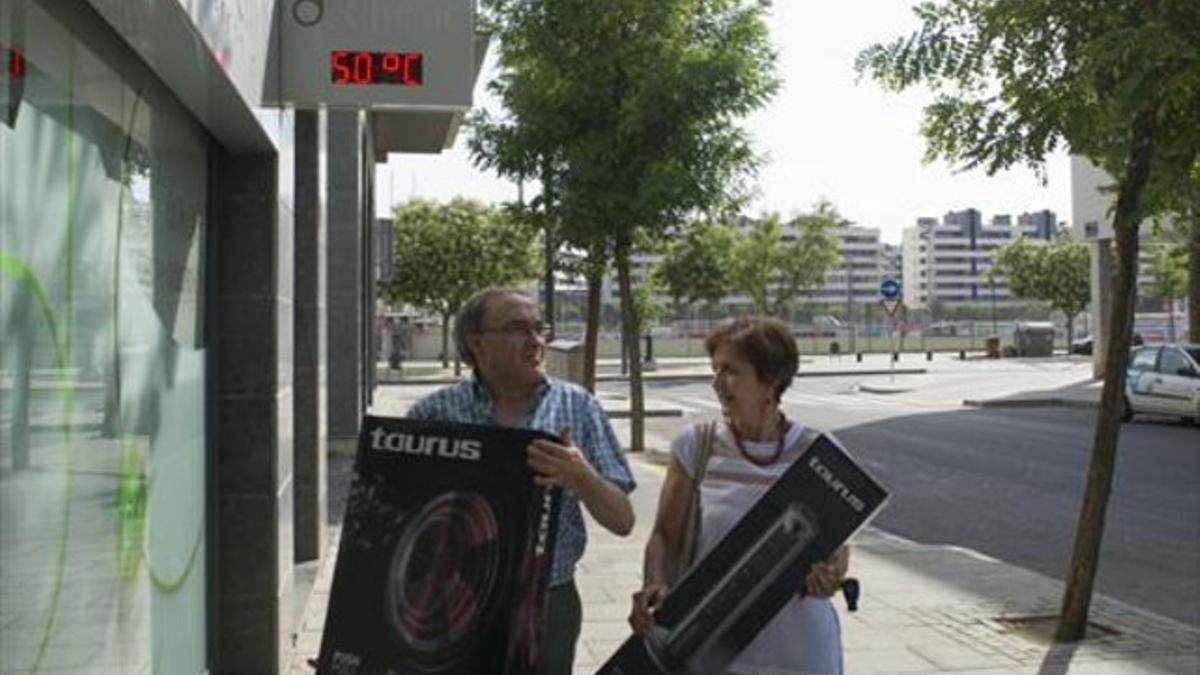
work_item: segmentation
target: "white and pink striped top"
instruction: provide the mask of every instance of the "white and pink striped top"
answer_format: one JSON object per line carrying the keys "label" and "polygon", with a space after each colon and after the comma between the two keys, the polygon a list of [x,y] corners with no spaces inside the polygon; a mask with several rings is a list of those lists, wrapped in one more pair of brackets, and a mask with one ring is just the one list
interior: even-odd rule
{"label": "white and pink striped top", "polygon": [[[840,675],[842,671],[842,653],[839,618],[830,599],[796,598],[792,599],[730,666],[729,672],[741,675]],[[784,440],[784,450],[778,460],[763,467],[745,459],[738,450],[734,437],[726,424],[718,423],[712,451],[701,486],[701,526],[698,535],[698,558],[711,550],[738,520],[802,452],[798,444],[805,427],[796,423],[790,425]],[[687,474],[694,479],[698,440],[695,426],[689,426],[672,442],[672,452]],[[744,450],[756,459],[769,460],[778,450],[778,441],[762,442],[743,441]]]}

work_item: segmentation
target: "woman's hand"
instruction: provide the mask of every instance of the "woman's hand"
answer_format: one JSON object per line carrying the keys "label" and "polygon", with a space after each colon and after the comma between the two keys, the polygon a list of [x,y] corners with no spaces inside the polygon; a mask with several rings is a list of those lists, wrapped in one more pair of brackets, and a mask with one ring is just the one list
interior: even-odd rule
{"label": "woman's hand", "polygon": [[668,587],[662,584],[651,584],[633,594],[633,607],[629,618],[629,622],[635,635],[642,637],[649,635],[655,624],[654,614],[664,602],[668,592]]}
{"label": "woman's hand", "polygon": [[814,564],[805,578],[801,594],[808,597],[823,598],[833,597],[839,590],[848,570],[849,554],[849,547],[841,546],[827,561]]}

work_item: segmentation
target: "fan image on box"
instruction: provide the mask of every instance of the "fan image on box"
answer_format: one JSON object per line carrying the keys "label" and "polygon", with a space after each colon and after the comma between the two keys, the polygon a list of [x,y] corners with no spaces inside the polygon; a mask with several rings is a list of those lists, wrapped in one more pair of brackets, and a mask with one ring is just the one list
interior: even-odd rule
{"label": "fan image on box", "polygon": [[[647,652],[656,665],[666,672],[693,672],[692,660],[711,654],[710,649],[719,648],[716,638],[721,636],[749,610],[761,587],[766,585],[795,562],[803,550],[817,535],[816,516],[805,504],[793,504],[781,513],[777,519],[745,552],[738,563],[729,569],[696,606],[677,624],[669,628],[657,626],[646,642]],[[737,654],[728,654],[724,660],[731,660]]]}
{"label": "fan image on box", "polygon": [[415,664],[432,669],[454,662],[454,654],[471,649],[470,640],[480,637],[476,627],[490,608],[501,562],[498,521],[490,506],[480,495],[469,492],[450,492],[437,497],[406,521],[391,555],[384,597],[386,616],[399,637],[411,650]]}
{"label": "fan image on box", "polygon": [[542,637],[541,617],[557,533],[561,492],[536,486],[525,458],[525,449],[534,438],[553,438],[542,432],[440,422],[368,416],[363,421],[354,480],[348,494],[316,675],[535,675]]}

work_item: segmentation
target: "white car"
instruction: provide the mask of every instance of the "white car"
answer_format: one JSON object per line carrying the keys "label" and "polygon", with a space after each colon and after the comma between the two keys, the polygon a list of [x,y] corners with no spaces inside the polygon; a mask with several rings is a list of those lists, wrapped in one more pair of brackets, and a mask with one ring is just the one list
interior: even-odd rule
{"label": "white car", "polygon": [[1164,344],[1138,347],[1131,352],[1126,381],[1124,420],[1130,420],[1134,414],[1143,413],[1178,416],[1200,425],[1200,344]]}

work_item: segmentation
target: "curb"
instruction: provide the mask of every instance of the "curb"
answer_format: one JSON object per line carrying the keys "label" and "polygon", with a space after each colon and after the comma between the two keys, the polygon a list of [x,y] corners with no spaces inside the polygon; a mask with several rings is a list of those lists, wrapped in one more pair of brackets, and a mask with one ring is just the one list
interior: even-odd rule
{"label": "curb", "polygon": [[1087,400],[1056,398],[1029,398],[1025,399],[965,399],[962,403],[965,407],[986,408],[1009,408],[1032,407],[1064,407],[1082,409],[1095,409],[1099,407],[1099,402]]}
{"label": "curb", "polygon": [[[888,369],[875,370],[797,371],[795,378],[835,377],[874,376],[894,374],[903,375],[927,374],[927,368],[898,368],[893,371]],[[708,382],[713,376],[709,373],[644,373],[643,381]],[[462,378],[446,377],[431,377],[429,378],[402,378],[392,381],[378,382],[377,386],[447,385],[457,383]],[[629,381],[628,375],[612,374],[603,374],[596,377],[597,382]]]}
{"label": "curb", "polygon": [[[657,409],[648,409],[644,410],[644,418],[650,418],[682,417],[683,413],[682,409],[676,408],[659,408]],[[628,419],[631,412],[627,409],[621,409],[611,410],[605,409],[604,411],[610,419]]]}
{"label": "curb", "polygon": [[891,385],[881,385],[859,384],[856,388],[862,392],[880,395],[889,395],[912,392],[918,389],[915,387],[903,387]]}

